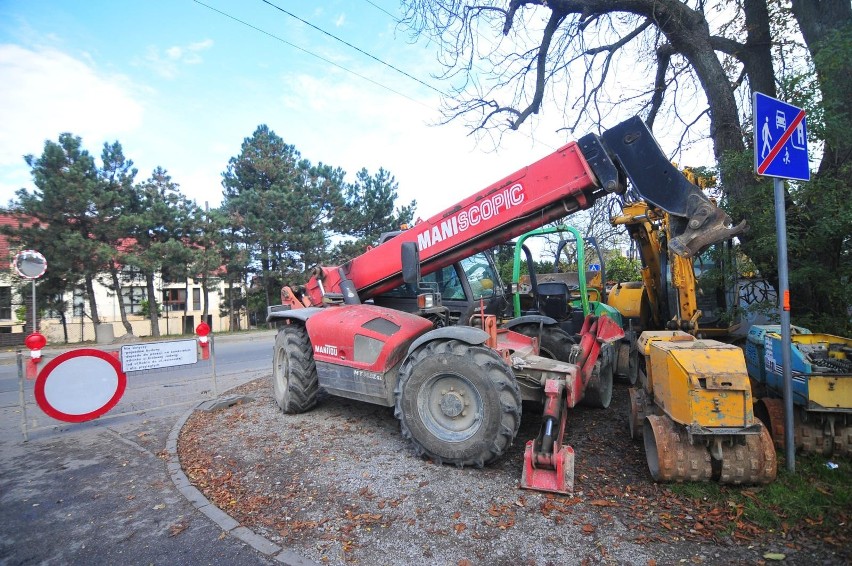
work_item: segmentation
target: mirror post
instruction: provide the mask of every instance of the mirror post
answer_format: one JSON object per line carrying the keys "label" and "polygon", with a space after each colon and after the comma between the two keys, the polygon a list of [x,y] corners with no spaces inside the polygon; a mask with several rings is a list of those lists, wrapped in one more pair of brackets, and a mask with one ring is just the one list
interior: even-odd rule
{"label": "mirror post", "polygon": [[37,320],[36,297],[36,291],[35,278],[32,281],[32,311],[33,327],[32,332],[38,332],[37,325]]}

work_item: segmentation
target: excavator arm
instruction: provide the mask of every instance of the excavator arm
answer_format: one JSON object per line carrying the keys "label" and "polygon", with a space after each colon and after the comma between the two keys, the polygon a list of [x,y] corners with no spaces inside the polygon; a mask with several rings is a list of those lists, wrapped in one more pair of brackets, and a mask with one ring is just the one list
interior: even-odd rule
{"label": "excavator arm", "polygon": [[679,256],[686,258],[692,257],[712,244],[729,239],[748,230],[745,220],[732,228],[730,217],[705,196],[699,187],[691,183],[665,156],[650,132],[637,116],[605,132],[600,138],[619,170],[629,178],[641,199],[670,214],[669,249]]}

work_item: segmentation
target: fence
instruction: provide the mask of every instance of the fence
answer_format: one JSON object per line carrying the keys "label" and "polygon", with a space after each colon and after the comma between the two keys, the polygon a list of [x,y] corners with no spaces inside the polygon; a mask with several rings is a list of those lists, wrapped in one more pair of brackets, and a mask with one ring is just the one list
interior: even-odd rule
{"label": "fence", "polygon": [[[93,342],[97,340],[97,334],[94,326],[88,318],[75,317],[67,322],[64,329],[59,319],[53,318],[39,319],[39,331],[45,335],[51,344],[64,343],[72,344],[84,342]],[[164,338],[193,334],[195,327],[202,319],[201,315],[186,314],[182,312],[164,312],[159,321],[159,327],[160,335]],[[130,315],[128,319],[131,326],[133,335],[141,337],[148,337],[152,335],[150,321],[138,315]],[[215,317],[208,315],[207,322],[213,332],[224,332],[231,331],[230,320],[226,317]],[[118,337],[124,335],[126,331],[120,320],[106,320],[98,326],[111,326],[113,335]]]}
{"label": "fence", "polygon": [[[218,396],[218,386],[215,359],[215,342],[211,335],[209,345],[209,357],[206,361],[198,354],[194,363],[128,371],[122,373],[126,378],[126,385],[116,404],[105,413],[96,418],[102,420],[192,404]],[[86,348],[68,351],[54,356],[44,356],[39,364],[39,377],[36,381],[26,378],[25,364],[29,362],[28,352],[17,352],[21,429],[25,442],[31,432],[69,426],[69,422],[83,422],[82,418],[71,420],[62,417],[62,411],[57,413],[45,392],[48,388],[46,373],[52,361],[64,355],[64,359],[52,365],[55,372],[60,365],[80,362],[75,366],[66,366],[74,375],[72,387],[83,387],[97,379],[86,375],[92,368],[87,364],[89,359],[95,360],[95,366],[100,358],[121,370],[122,348],[150,347],[156,356],[160,354],[159,347],[168,354],[177,345],[188,351],[188,340],[130,344],[94,350]],[[130,363],[125,359],[124,367],[129,369],[146,367],[152,365],[144,363]],[[81,395],[87,392],[78,390],[70,392],[74,395]],[[201,351],[199,346],[195,343],[195,355]],[[178,362],[193,358],[178,359],[172,356]],[[96,398],[98,391],[91,393]],[[87,402],[98,402],[90,398]],[[86,356],[97,352],[101,354]]]}

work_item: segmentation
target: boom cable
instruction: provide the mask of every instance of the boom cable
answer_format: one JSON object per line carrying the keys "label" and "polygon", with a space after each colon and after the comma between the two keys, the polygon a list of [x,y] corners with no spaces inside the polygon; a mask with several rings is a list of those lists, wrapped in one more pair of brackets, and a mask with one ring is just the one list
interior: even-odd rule
{"label": "boom cable", "polygon": [[436,92],[442,96],[449,98],[447,94],[437,88],[385,61],[365,51],[343,39],[309,22],[268,0],[260,0],[264,3],[272,7],[327,36],[351,48],[383,65],[399,73]]}
{"label": "boom cable", "polygon": [[401,20],[380,6],[376,4],[370,0],[366,0],[364,1],[371,5],[375,8],[389,16],[389,17],[397,23],[401,23]]}
{"label": "boom cable", "polygon": [[284,39],[274,34],[209,5],[199,0],[192,0],[197,4],[261,33],[313,57],[369,82],[374,85],[407,99],[426,108],[434,109],[426,103],[415,99],[392,88],[346,67],[320,55]]}
{"label": "boom cable", "polygon": [[[430,110],[435,110],[432,106],[415,99],[376,80],[370,78],[347,67],[291,42],[281,37],[207,4],[200,0],[191,0],[197,4],[254,30],[324,62],[331,65],[387,91],[393,93]],[[450,99],[450,95],[395,66],[377,57],[299,17],[267,0],[260,0],[264,3],[351,48],[385,66],[422,85],[444,97]],[[554,149],[551,144],[535,139],[530,135],[520,130],[513,130],[518,134],[535,142]],[[389,15],[395,22],[401,21],[369,0],[364,0]]]}

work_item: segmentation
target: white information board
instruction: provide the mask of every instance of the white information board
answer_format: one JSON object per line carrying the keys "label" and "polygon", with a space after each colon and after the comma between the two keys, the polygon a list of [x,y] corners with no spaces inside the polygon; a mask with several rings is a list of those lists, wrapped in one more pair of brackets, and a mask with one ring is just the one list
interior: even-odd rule
{"label": "white information board", "polygon": [[198,359],[196,340],[191,339],[175,341],[129,344],[121,347],[121,355],[122,371],[129,372],[193,364],[197,363]]}

